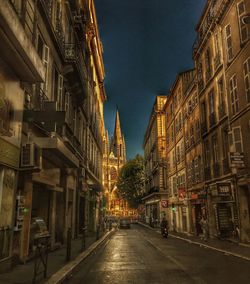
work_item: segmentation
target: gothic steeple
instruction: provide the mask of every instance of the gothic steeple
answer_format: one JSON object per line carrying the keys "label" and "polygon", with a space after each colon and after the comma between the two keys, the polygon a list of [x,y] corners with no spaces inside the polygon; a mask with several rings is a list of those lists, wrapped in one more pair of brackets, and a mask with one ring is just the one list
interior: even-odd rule
{"label": "gothic steeple", "polygon": [[111,149],[115,156],[119,159],[125,161],[126,159],[124,137],[122,134],[120,122],[119,112],[117,108],[116,114],[115,123],[114,133],[112,139]]}

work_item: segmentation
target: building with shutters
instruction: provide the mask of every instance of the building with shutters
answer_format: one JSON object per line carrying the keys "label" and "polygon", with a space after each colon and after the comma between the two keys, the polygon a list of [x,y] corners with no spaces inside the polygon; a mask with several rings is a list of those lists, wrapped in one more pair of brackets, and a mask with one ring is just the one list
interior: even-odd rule
{"label": "building with shutters", "polygon": [[204,175],[207,200],[207,215],[209,222],[209,232],[211,237],[230,238],[235,238],[242,241],[249,241],[249,158],[248,154],[249,140],[249,95],[249,28],[242,19],[249,11],[249,1],[221,1],[207,1],[206,5],[197,27],[198,36],[194,46],[193,55],[197,71],[198,91],[200,102],[201,132],[204,156]]}
{"label": "building with shutters", "polygon": [[0,142],[3,150],[0,155],[0,217],[0,235],[1,239],[0,258],[6,260],[5,263],[17,260],[25,261],[33,255],[33,237],[31,229],[34,218],[41,218],[45,222],[51,237],[51,245],[53,249],[65,243],[68,230],[71,229],[72,238],[76,238],[84,226],[90,231],[95,231],[100,222],[102,198],[102,168],[104,125],[103,104],[106,98],[104,87],[104,67],[102,57],[103,52],[98,30],[94,4],[93,0],[85,1],[19,0],[13,1],[7,0],[0,4],[0,21],[1,43],[0,98],[1,102],[0,117]]}
{"label": "building with shutters", "polygon": [[149,120],[143,143],[145,164],[145,195],[142,199],[145,206],[145,214],[146,222],[152,226],[159,226],[161,219],[166,213],[167,207],[166,203],[167,197],[165,174],[166,168],[166,136],[165,119],[164,106],[167,100],[167,96],[157,96],[154,103]]}
{"label": "building with shutters", "polygon": [[250,25],[244,22],[244,18],[250,11],[250,2],[246,0],[240,0],[238,1],[231,1],[225,9],[225,13],[220,22],[221,32],[224,38],[222,49],[223,51],[223,60],[225,68],[225,78],[227,89],[228,110],[229,132],[229,137],[228,141],[229,147],[229,160],[231,168],[233,184],[236,189],[235,196],[237,206],[238,220],[234,219],[234,226],[237,226],[239,229],[238,233],[240,241],[250,243],[250,146],[249,142],[250,118]]}

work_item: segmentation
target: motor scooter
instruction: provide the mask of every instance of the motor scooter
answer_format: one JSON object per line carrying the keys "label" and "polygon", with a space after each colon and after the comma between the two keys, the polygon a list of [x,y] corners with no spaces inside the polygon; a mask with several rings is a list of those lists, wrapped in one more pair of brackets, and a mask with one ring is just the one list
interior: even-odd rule
{"label": "motor scooter", "polygon": [[161,229],[161,231],[162,237],[163,237],[167,238],[168,236],[168,231],[167,227],[165,227]]}

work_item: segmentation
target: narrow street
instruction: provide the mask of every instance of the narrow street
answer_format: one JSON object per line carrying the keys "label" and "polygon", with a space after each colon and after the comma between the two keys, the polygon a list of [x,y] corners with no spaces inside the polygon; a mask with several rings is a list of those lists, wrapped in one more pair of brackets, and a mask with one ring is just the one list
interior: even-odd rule
{"label": "narrow street", "polygon": [[173,238],[163,239],[158,233],[149,230],[138,225],[133,225],[131,229],[123,230],[119,230],[94,254],[79,266],[78,272],[74,274],[68,283],[106,283],[104,284],[127,283],[201,283],[249,283],[250,275],[249,266],[249,262],[235,257],[230,256],[197,246]]}

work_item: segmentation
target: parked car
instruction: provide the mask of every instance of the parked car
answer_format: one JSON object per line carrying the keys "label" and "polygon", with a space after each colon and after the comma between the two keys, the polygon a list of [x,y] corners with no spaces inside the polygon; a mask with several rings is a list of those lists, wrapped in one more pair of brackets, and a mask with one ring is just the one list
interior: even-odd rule
{"label": "parked car", "polygon": [[136,216],[132,216],[131,219],[131,223],[136,224],[138,223],[138,217]]}
{"label": "parked car", "polygon": [[120,219],[119,226],[121,229],[124,228],[128,228],[128,230],[131,226],[131,222],[130,218],[126,218],[122,217]]}

